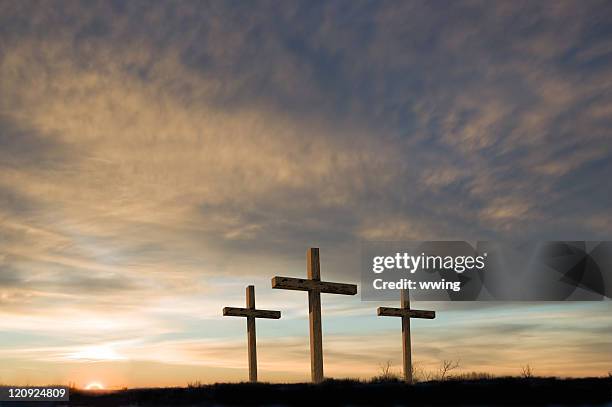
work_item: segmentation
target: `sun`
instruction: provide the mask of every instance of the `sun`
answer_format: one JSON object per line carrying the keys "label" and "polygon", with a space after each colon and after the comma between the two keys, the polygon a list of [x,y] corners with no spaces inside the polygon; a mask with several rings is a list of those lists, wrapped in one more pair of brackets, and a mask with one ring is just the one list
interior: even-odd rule
{"label": "sun", "polygon": [[87,384],[85,388],[87,390],[103,390],[104,388],[103,384],[102,384],[99,382],[90,382],[92,383]]}

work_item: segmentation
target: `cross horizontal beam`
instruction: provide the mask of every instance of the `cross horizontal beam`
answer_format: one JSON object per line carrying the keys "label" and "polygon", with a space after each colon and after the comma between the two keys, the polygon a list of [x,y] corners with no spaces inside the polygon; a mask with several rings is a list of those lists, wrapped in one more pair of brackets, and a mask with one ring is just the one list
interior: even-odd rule
{"label": "cross horizontal beam", "polygon": [[223,316],[253,317],[256,318],[279,319],[281,318],[281,311],[265,310],[261,310],[245,308],[225,307],[223,309]]}
{"label": "cross horizontal beam", "polygon": [[435,317],[435,311],[419,310],[385,307],[379,307],[377,310],[377,315],[380,316],[405,317],[413,318],[434,319]]}
{"label": "cross horizontal beam", "polygon": [[272,278],[272,288],[305,291],[317,291],[323,293],[350,295],[357,295],[357,286],[352,284],[327,282],[308,279],[304,279],[287,277],[281,277],[277,276]]}

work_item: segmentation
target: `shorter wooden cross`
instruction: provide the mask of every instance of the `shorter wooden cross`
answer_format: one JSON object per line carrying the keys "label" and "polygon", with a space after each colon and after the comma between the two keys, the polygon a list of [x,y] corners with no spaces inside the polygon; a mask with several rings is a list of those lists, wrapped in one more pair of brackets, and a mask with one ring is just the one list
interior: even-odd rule
{"label": "shorter wooden cross", "polygon": [[250,285],[246,287],[246,308],[223,307],[223,316],[232,316],[247,317],[248,348],[249,378],[251,382],[257,382],[257,367],[256,344],[256,339],[255,318],[279,319],[281,316],[281,311],[265,310],[259,310],[255,309],[255,299],[254,286]]}
{"label": "shorter wooden cross", "polygon": [[414,310],[410,309],[409,297],[409,293],[407,289],[403,289],[401,292],[401,308],[379,307],[377,311],[378,316],[385,316],[402,317],[402,323],[403,357],[403,366],[404,380],[408,383],[412,383],[413,377],[411,358],[410,318],[414,318],[435,319],[435,311],[419,310]]}

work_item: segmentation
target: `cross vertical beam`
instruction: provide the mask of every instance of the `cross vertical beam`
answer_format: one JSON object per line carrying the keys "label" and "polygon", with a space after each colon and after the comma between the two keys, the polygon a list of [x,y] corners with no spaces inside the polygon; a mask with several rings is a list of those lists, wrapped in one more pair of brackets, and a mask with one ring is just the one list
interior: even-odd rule
{"label": "cross vertical beam", "polygon": [[[248,351],[249,381],[253,382],[257,382],[257,364],[256,341],[256,333],[255,316],[248,316],[247,319]],[[255,310],[255,301],[254,286],[250,285],[246,287],[246,309]]]}
{"label": "cross vertical beam", "polygon": [[[311,349],[311,375],[313,382],[318,383],[324,379],[323,364],[322,335],[321,310],[321,299],[319,290],[311,290],[308,292],[309,302],[310,347]],[[319,248],[310,248],[307,253],[307,273],[308,279],[315,281],[320,281],[320,269]]]}
{"label": "cross vertical beam", "polygon": [[377,310],[378,316],[386,316],[401,317],[402,321],[402,337],[403,365],[404,381],[411,384],[413,381],[413,375],[411,355],[411,340],[410,319],[413,318],[435,319],[435,311],[419,310],[413,310],[410,308],[409,297],[409,293],[407,289],[401,290],[400,308],[380,307]]}
{"label": "cross vertical beam", "polygon": [[[408,383],[413,383],[413,376],[411,354],[411,346],[410,323],[410,317],[406,315],[402,315],[402,331],[403,353],[402,351],[403,359],[403,364],[404,380]],[[401,291],[401,297],[400,301],[402,309],[410,310],[409,295],[407,288]]]}

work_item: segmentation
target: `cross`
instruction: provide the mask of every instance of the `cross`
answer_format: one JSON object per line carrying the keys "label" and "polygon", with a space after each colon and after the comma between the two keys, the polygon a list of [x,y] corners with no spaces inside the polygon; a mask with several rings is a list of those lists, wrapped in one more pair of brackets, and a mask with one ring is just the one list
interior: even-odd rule
{"label": "cross", "polygon": [[248,349],[249,375],[249,379],[252,383],[257,381],[257,367],[256,344],[256,339],[255,318],[279,319],[281,316],[281,311],[263,310],[259,310],[255,309],[255,294],[253,284],[246,287],[246,308],[223,307],[223,316],[232,316],[247,317]]}
{"label": "cross", "polygon": [[410,318],[414,318],[435,319],[435,311],[419,310],[414,310],[410,309],[409,297],[409,293],[407,289],[403,289],[401,292],[401,308],[379,307],[377,311],[378,316],[385,316],[402,317],[402,323],[403,357],[403,364],[404,380],[408,383],[412,383],[413,379],[412,375],[411,350],[410,325]]}
{"label": "cross", "polygon": [[307,253],[307,273],[308,279],[303,279],[277,276],[272,278],[272,288],[304,291],[308,291],[310,332],[311,374],[313,383],[318,383],[322,382],[324,377],[323,372],[322,331],[321,322],[321,302],[320,293],[327,293],[349,295],[356,295],[358,286],[351,284],[325,282],[320,280],[320,271],[319,248],[310,248]]}

